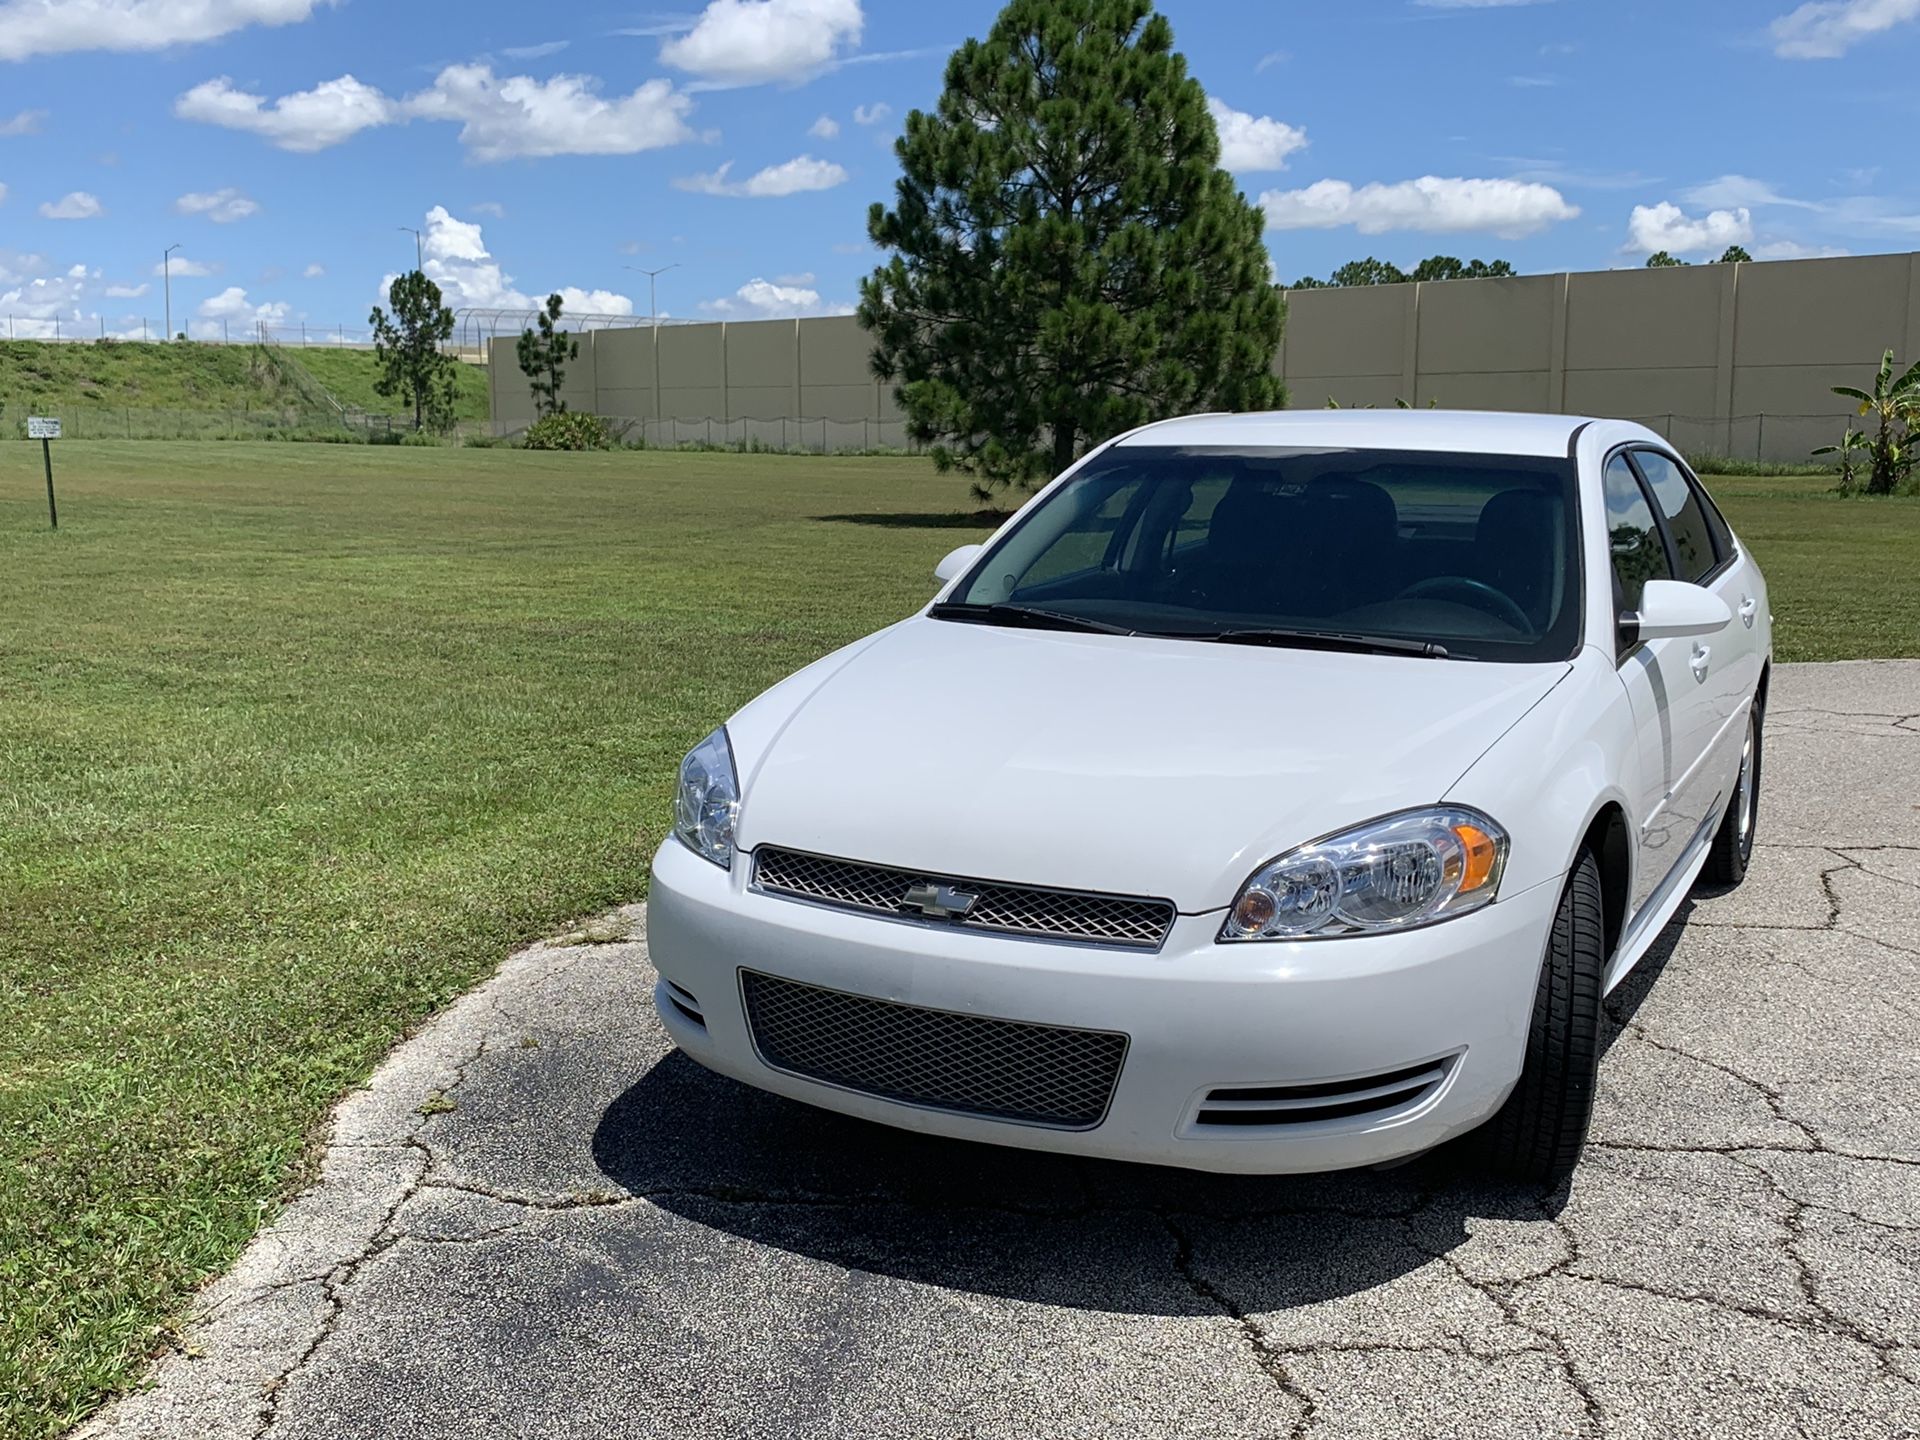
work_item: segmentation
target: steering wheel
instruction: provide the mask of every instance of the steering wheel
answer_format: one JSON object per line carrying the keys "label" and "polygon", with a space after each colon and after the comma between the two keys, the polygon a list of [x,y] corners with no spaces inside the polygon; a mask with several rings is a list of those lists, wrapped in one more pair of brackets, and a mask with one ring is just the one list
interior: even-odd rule
{"label": "steering wheel", "polygon": [[1426,598],[1449,600],[1483,610],[1521,632],[1531,632],[1534,628],[1530,619],[1517,603],[1504,593],[1482,581],[1467,576],[1443,575],[1424,579],[1403,590],[1396,598],[1407,600]]}

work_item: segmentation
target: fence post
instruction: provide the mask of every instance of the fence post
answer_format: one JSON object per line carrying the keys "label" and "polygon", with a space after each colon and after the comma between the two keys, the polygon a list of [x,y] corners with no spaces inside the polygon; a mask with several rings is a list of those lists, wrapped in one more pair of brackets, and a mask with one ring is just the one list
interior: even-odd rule
{"label": "fence post", "polygon": [[1764,434],[1765,412],[1760,412],[1758,419],[1755,461],[1764,460]]}

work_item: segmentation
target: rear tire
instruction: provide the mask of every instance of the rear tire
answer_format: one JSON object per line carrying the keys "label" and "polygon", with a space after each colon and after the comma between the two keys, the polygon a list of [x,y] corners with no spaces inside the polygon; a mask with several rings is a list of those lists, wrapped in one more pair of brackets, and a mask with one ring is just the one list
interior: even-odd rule
{"label": "rear tire", "polygon": [[1723,819],[1715,836],[1700,877],[1710,886],[1729,889],[1743,881],[1750,862],[1756,828],[1762,766],[1763,714],[1757,698],[1751,710],[1738,775]]}
{"label": "rear tire", "polygon": [[1599,1057],[1600,1007],[1605,959],[1605,922],[1600,870],[1593,854],[1584,848],[1576,859],[1556,911],[1540,973],[1522,1074],[1512,1094],[1482,1132],[1490,1166],[1508,1179],[1530,1184],[1554,1186],[1571,1174],[1582,1153],[1591,1115]]}

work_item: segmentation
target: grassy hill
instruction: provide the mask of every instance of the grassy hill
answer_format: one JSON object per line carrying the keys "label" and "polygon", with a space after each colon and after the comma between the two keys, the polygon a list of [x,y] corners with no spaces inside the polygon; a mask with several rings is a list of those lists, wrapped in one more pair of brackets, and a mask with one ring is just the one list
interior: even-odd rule
{"label": "grassy hill", "polygon": [[[254,346],[173,342],[52,343],[32,341],[0,341],[0,418],[11,420],[31,410],[82,415],[118,411],[164,411],[216,415],[313,408],[313,402]],[[278,351],[279,359],[303,368],[340,403],[376,414],[398,413],[400,405],[375,393],[376,360],[370,350],[316,349]],[[455,418],[482,421],[489,415],[486,371],[463,364],[456,368]]]}
{"label": "grassy hill", "polygon": [[[373,386],[377,374],[372,351],[337,348],[306,347],[284,351],[295,363],[304,366],[334,398],[344,405],[357,406],[373,414],[396,412],[396,402],[378,395]],[[489,414],[488,376],[484,367],[462,364],[456,368],[455,419],[486,420]]]}

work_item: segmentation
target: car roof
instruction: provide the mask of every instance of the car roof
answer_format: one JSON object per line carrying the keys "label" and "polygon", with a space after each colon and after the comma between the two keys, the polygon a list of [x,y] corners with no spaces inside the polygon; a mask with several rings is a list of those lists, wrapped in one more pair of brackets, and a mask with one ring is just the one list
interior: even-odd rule
{"label": "car roof", "polygon": [[1430,410],[1302,410],[1197,415],[1156,422],[1119,438],[1117,446],[1320,447],[1448,451],[1567,457],[1574,434],[1588,422],[1588,417],[1550,414]]}

